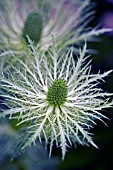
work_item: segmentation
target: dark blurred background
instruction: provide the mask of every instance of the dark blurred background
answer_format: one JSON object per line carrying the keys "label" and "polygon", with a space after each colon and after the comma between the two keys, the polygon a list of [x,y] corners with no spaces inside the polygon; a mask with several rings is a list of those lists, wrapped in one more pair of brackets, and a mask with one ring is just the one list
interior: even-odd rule
{"label": "dark blurred background", "polygon": [[[0,165],[0,170],[47,170],[55,170],[55,166],[58,170],[85,170],[83,169],[90,170],[112,170],[113,168],[113,109],[107,109],[107,111],[103,113],[110,119],[104,121],[107,123],[108,127],[107,127],[101,122],[97,121],[97,126],[93,129],[91,131],[94,135],[94,141],[100,149],[97,149],[92,146],[88,147],[84,146],[77,146],[77,148],[68,149],[65,160],[61,162],[61,157],[60,150],[54,149],[53,153],[53,157],[56,156],[58,157],[53,159],[48,160],[48,154],[44,153],[45,152],[43,148],[39,144],[38,148],[37,153],[35,148],[34,147],[35,152],[33,152],[33,149],[29,149],[25,154],[22,154],[19,158],[19,156],[11,162],[5,162],[5,164]],[[93,43],[95,42],[92,42],[87,45],[93,49],[97,50],[97,53],[93,54],[92,55],[92,72],[97,73],[100,69],[100,73],[108,70],[113,69],[113,33],[108,33],[101,36],[100,37],[99,42]],[[98,24],[99,24],[103,27],[110,28],[108,27],[113,27],[113,0],[93,0],[91,1],[96,3],[95,9],[96,11],[96,16],[90,24],[89,26],[94,26]],[[106,79],[106,83],[102,83],[101,87],[105,90],[110,92],[113,93],[113,73],[108,77]],[[6,139],[6,141],[11,140],[11,139],[3,137],[2,138],[2,142],[3,144]],[[0,154],[3,154],[3,150],[2,147],[4,145],[0,145]],[[24,164],[26,162],[30,164],[26,169],[25,169]],[[13,139],[15,135],[15,134],[11,133],[12,137]],[[34,154],[34,157],[30,156]],[[31,159],[32,163],[29,163]],[[43,158],[43,161],[40,159]],[[35,158],[38,157],[38,159]]]}

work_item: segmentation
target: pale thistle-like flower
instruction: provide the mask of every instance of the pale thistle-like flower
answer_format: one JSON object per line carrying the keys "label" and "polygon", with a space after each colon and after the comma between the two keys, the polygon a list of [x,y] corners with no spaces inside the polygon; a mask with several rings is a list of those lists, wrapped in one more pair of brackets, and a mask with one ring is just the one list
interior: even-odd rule
{"label": "pale thistle-like flower", "polygon": [[86,62],[89,56],[85,56],[86,50],[86,43],[83,49],[79,51],[79,56],[75,64],[73,57],[73,48],[70,49],[67,54],[58,55],[57,48],[55,44],[49,49],[48,53],[40,52],[37,49],[28,38],[30,45],[30,53],[34,59],[30,60],[31,57],[26,56],[30,64],[27,64],[19,60],[20,66],[20,70],[12,66],[13,73],[9,72],[5,77],[3,73],[0,79],[2,83],[2,88],[8,91],[8,93],[3,95],[5,98],[8,109],[3,111],[0,115],[4,117],[5,116],[9,115],[11,119],[17,119],[18,121],[17,125],[23,124],[27,126],[28,133],[30,136],[26,142],[23,147],[35,142],[38,137],[40,141],[45,141],[46,144],[50,143],[50,156],[52,150],[53,142],[55,142],[57,147],[61,147],[62,153],[62,158],[64,159],[66,152],[68,147],[78,142],[83,145],[86,144],[91,144],[97,148],[92,139],[92,134],[88,131],[96,124],[95,121],[99,119],[99,120],[103,121],[102,118],[107,118],[100,111],[113,105],[113,103],[109,98],[112,94],[105,92],[98,87],[99,81],[102,81],[104,77],[108,76],[112,71],[108,71],[102,74],[91,74],[91,70],[90,61]]}
{"label": "pale thistle-like flower", "polygon": [[[53,33],[55,37],[56,41],[63,50],[72,45],[78,45],[86,39],[88,40],[92,40],[93,36],[97,36],[107,31],[111,31],[111,29],[86,28],[88,24],[92,19],[94,12],[93,7],[95,6],[88,0],[62,0],[55,1],[57,0],[29,0],[29,2],[26,0],[5,0],[2,2],[0,2],[1,6],[0,11],[0,48],[5,51],[9,49],[18,54],[22,54],[25,49],[27,42],[26,35],[28,35],[32,41],[39,45],[42,50],[47,50],[50,45],[52,45],[51,37],[51,33]],[[76,46],[75,46],[74,50],[77,51]]]}

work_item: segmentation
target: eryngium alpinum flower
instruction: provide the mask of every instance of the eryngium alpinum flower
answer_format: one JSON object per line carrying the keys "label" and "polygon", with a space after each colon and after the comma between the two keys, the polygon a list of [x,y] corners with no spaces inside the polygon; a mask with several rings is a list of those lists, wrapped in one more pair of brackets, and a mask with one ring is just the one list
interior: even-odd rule
{"label": "eryngium alpinum flower", "polygon": [[29,39],[30,45],[32,50],[30,51],[34,58],[34,60],[29,60],[30,56],[26,56],[29,61],[29,66],[21,61],[20,62],[20,69],[12,68],[14,71],[7,74],[7,78],[3,75],[1,78],[2,83],[2,87],[7,90],[8,94],[3,96],[6,98],[6,103],[9,108],[1,113],[1,117],[2,116],[10,115],[10,119],[17,119],[18,121],[17,125],[23,124],[27,126],[27,129],[30,136],[26,144],[25,142],[23,147],[30,144],[35,142],[38,137],[40,141],[44,141],[50,144],[50,156],[52,150],[53,142],[56,142],[56,147],[61,147],[62,153],[62,158],[64,159],[66,152],[68,146],[72,146],[72,144],[77,142],[82,145],[86,144],[90,144],[97,147],[94,143],[92,139],[91,133],[88,131],[96,124],[95,120],[99,119],[99,120],[103,121],[102,118],[106,118],[106,116],[100,113],[102,109],[111,107],[113,103],[109,98],[111,94],[104,92],[97,86],[104,77],[108,76],[111,71],[108,71],[102,74],[91,74],[91,70],[90,61],[86,62],[89,56],[85,56],[86,50],[86,44],[83,49],[84,50],[80,50],[78,60],[77,58],[76,65],[72,54],[74,49],[70,49],[68,53],[61,56],[57,51],[57,48],[54,44],[47,53],[42,52],[40,53]]}
{"label": "eryngium alpinum flower", "polygon": [[[9,50],[7,49],[13,50],[16,54],[21,53],[25,50],[26,44],[26,35],[28,35],[32,41],[33,41],[37,44],[40,44],[41,49],[46,49],[52,44],[51,37],[51,33],[53,33],[57,42],[61,44],[58,45],[64,49],[65,49],[71,45],[75,44],[80,46],[80,43],[86,39],[91,41],[93,36],[98,36],[98,35],[110,30],[112,29],[108,29],[86,28],[89,22],[91,21],[94,14],[94,9],[93,11],[94,5],[88,0],[56,0],[29,0],[29,2],[26,0],[5,0],[2,2],[0,2],[0,44],[2,50]],[[74,49],[77,50],[77,48]]]}

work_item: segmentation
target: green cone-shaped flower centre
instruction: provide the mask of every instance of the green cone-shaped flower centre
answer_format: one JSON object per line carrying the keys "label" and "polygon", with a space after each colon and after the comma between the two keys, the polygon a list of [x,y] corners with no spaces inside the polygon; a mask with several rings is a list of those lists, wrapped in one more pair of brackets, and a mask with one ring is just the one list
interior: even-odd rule
{"label": "green cone-shaped flower centre", "polygon": [[66,80],[60,79],[56,80],[55,80],[49,89],[47,95],[47,99],[50,105],[55,105],[56,107],[56,105],[60,106],[64,104],[66,102],[67,94],[67,85],[65,81]]}
{"label": "green cone-shaped flower centre", "polygon": [[26,38],[27,34],[31,40],[35,43],[38,43],[41,37],[43,26],[43,22],[42,17],[39,13],[35,11],[35,12],[30,13],[27,18],[24,25],[23,32],[22,37],[23,35],[23,37],[26,41],[28,44],[27,36]]}

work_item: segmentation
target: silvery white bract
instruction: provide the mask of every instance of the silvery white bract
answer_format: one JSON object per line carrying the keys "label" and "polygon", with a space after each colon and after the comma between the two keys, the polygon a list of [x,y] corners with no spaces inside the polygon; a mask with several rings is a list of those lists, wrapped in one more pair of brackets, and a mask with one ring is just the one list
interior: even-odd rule
{"label": "silvery white bract", "polygon": [[[75,141],[83,145],[88,143],[93,145],[93,146],[97,147],[93,142],[91,133],[88,131],[96,124],[95,120],[99,119],[99,120],[103,121],[102,118],[106,118],[106,116],[101,114],[100,111],[113,105],[113,102],[109,98],[112,94],[105,92],[98,87],[99,81],[103,80],[104,77],[108,76],[111,71],[108,71],[102,74],[98,73],[96,74],[92,74],[91,71],[90,61],[86,62],[89,56],[85,56],[86,50],[86,44],[81,51],[79,49],[79,56],[75,64],[73,57],[73,48],[70,49],[67,54],[62,54],[62,55],[57,52],[57,47],[54,42],[52,47],[48,51],[48,53],[38,51],[31,41],[28,39],[30,47],[29,53],[25,55],[29,62],[29,65],[21,61],[17,61],[20,63],[20,68],[18,69],[12,66],[12,72],[7,73],[6,77],[3,73],[0,79],[2,83],[2,88],[6,90],[9,93],[3,95],[5,98],[5,102],[9,109],[3,111],[1,114],[2,117],[9,115],[10,119],[17,119],[18,122],[17,125],[23,124],[27,126],[28,133],[30,136],[27,141],[22,148],[35,142],[38,137],[40,141],[45,141],[46,144],[50,143],[50,156],[52,151],[53,142],[55,142],[57,147],[61,147],[62,153],[62,159],[64,159],[68,147],[70,147]],[[32,55],[33,59],[31,61],[29,55]]]}

